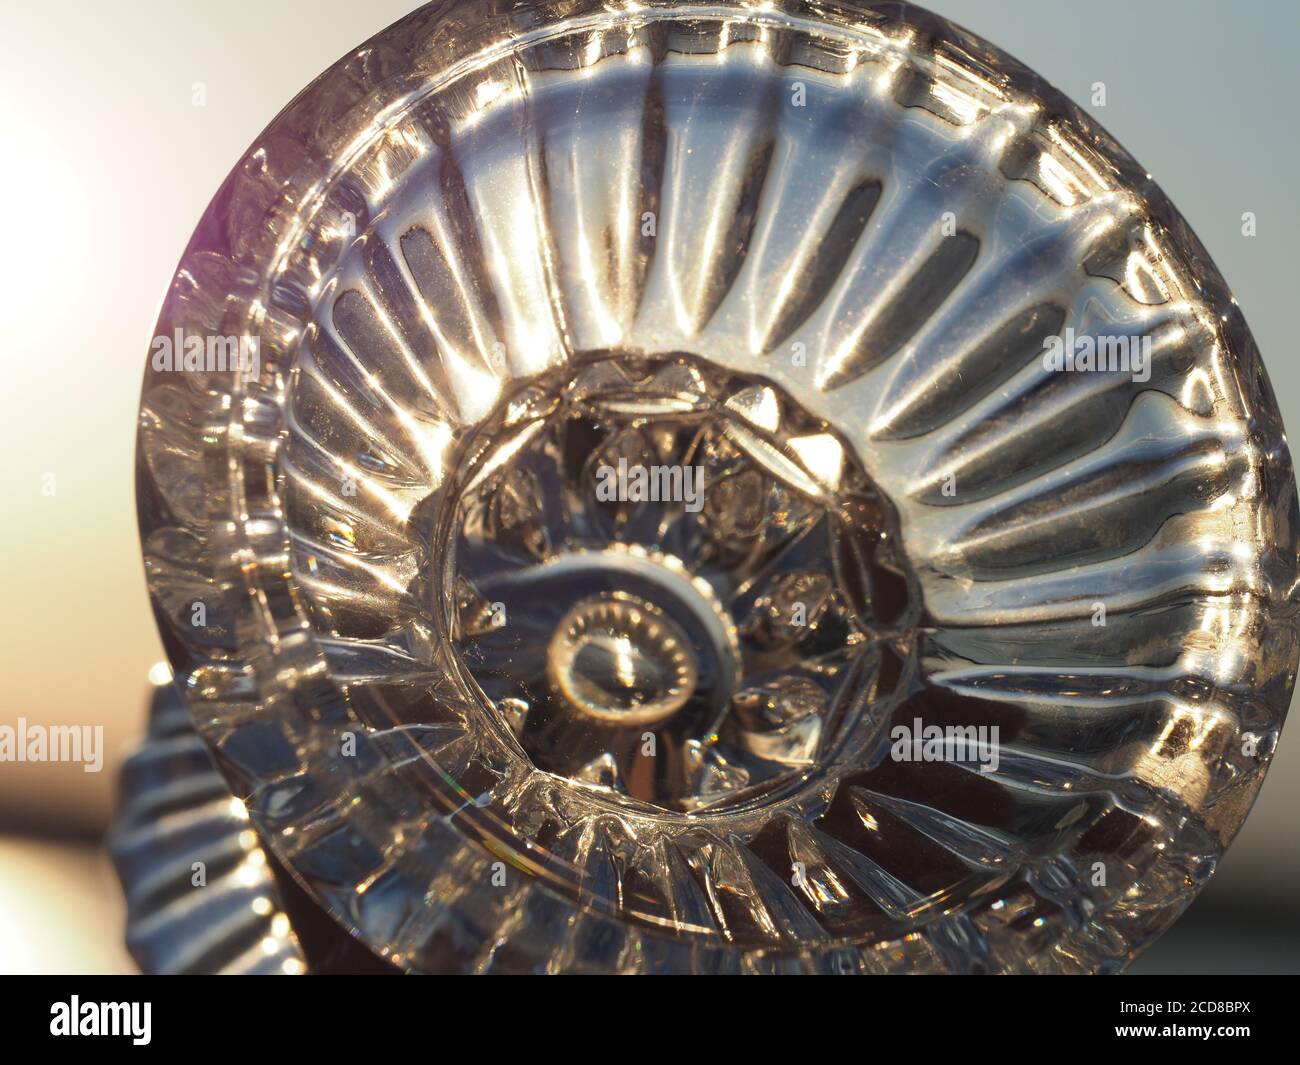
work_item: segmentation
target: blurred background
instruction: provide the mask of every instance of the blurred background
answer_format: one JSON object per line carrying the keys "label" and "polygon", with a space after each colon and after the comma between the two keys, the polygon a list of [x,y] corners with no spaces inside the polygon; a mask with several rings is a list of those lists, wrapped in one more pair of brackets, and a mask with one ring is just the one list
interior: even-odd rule
{"label": "blurred background", "polygon": [[[80,765],[0,763],[0,972],[133,972],[123,946],[120,892],[99,842],[111,816],[117,765],[143,731],[149,668],[162,656],[146,598],[135,523],[133,448],[141,376],[159,303],[190,234],[227,171],[282,106],[332,61],[410,10],[412,0],[228,0],[220,5],[81,0],[57,5],[4,4],[0,12],[0,233],[0,328],[7,414],[0,421],[0,481],[6,506],[0,526],[0,647],[5,683],[0,692],[0,723],[104,725],[105,770],[86,774]],[[1291,0],[1088,0],[930,0],[927,6],[999,45],[1045,77],[1096,117],[1155,177],[1204,242],[1239,301],[1265,358],[1288,427],[1300,426],[1300,376],[1290,319],[1300,292],[1300,215],[1295,200],[1300,144],[1293,103],[1300,80],[1292,53],[1300,28],[1300,5]],[[1177,925],[1129,969],[1135,973],[1300,972],[1300,726],[1287,730],[1253,813],[1211,883]],[[1241,216],[1255,213],[1257,235],[1243,237]],[[1105,84],[1105,107],[1090,106],[1096,82]]]}

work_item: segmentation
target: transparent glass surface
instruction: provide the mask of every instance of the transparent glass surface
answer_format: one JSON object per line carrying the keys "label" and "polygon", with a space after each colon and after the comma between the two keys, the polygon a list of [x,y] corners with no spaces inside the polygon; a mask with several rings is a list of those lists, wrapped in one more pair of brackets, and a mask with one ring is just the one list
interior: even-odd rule
{"label": "transparent glass surface", "polygon": [[[338,62],[283,111],[237,166],[195,233],[166,300],[156,334],[256,339],[254,365],[148,370],[142,400],[139,456],[141,531],[155,611],[193,720],[271,852],[344,927],[389,961],[408,970],[663,971],[1114,971],[1168,925],[1204,882],[1249,809],[1275,745],[1295,674],[1296,488],[1275,404],[1242,315],[1201,245],[1144,170],[1069,101],[995,47],[908,5],[469,3],[423,8]],[[1050,367],[1045,340],[1056,336],[1145,353],[1125,368]]]}

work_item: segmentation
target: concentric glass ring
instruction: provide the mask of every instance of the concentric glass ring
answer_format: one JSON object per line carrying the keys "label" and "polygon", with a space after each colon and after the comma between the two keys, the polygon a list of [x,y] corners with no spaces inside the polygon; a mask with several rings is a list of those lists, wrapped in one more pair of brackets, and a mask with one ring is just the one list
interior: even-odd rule
{"label": "concentric glass ring", "polygon": [[[170,659],[196,724],[274,855],[342,925],[395,965],[414,970],[761,971],[1090,971],[1116,969],[1173,920],[1208,876],[1248,810],[1276,742],[1295,674],[1296,489],[1275,402],[1241,314],[1203,248],[1146,173],[1078,108],[988,43],[909,5],[578,3],[429,5],[330,68],[266,129],[218,193],[185,253],[156,328],[179,355],[150,361],[140,410],[139,501],[148,581]],[[631,488],[634,468],[664,490]]]}

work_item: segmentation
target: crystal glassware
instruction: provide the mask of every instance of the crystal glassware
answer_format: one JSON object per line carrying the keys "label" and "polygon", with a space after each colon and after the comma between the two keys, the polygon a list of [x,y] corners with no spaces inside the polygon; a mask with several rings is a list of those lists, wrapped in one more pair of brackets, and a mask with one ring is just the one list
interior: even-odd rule
{"label": "crystal glassware", "polygon": [[[947,22],[906,4],[470,2],[419,9],[331,67],[277,117],[230,174],[192,238],[164,303],[142,395],[138,461],[141,537],[157,621],[188,712],[279,882],[390,966],[417,971],[1115,971],[1171,923],[1204,882],[1249,809],[1277,740],[1297,664],[1295,484],[1275,401],[1240,311],[1202,246],[1148,174],[1087,115],[1006,54]],[[285,941],[281,964],[302,967],[296,942]]]}

